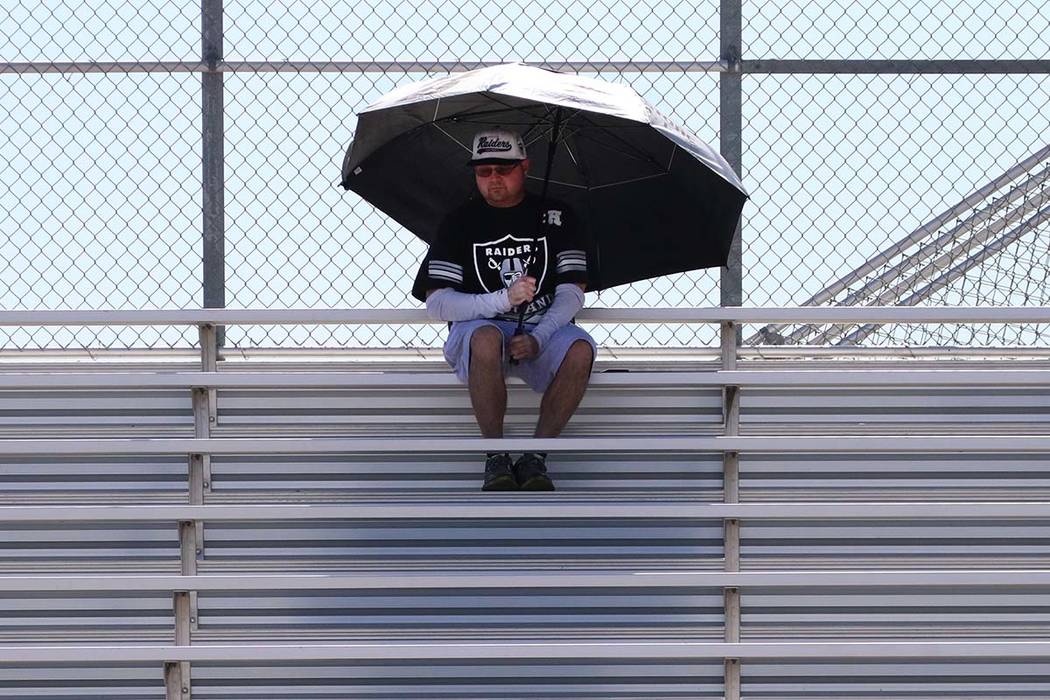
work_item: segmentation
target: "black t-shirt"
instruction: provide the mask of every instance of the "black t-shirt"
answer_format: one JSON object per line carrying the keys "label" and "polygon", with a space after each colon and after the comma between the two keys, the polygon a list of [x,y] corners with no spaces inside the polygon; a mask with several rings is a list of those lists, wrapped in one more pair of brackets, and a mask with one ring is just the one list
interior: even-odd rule
{"label": "black t-shirt", "polygon": [[[538,321],[552,301],[556,285],[564,283],[587,283],[587,245],[573,213],[564,203],[548,199],[541,209],[539,196],[527,195],[525,200],[513,207],[501,208],[488,205],[481,197],[470,200],[445,218],[416,276],[412,293],[418,299],[424,302],[427,290],[448,287],[460,292],[476,294],[493,292],[506,288],[525,272],[537,280],[537,294],[526,310],[525,321],[531,323]],[[518,315],[512,312],[495,317],[517,321]]]}

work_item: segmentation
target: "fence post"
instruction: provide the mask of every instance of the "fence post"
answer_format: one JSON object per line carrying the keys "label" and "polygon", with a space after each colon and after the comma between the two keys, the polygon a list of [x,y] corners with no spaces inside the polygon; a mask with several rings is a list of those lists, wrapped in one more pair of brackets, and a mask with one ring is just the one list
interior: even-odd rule
{"label": "fence post", "polygon": [[[720,0],[720,60],[726,63],[726,69],[719,74],[720,98],[720,151],[731,167],[741,176],[742,166],[742,83],[741,60],[742,32],[742,0]],[[738,224],[726,267],[720,271],[720,306],[742,306],[741,228]],[[731,643],[740,642],[740,591],[736,587],[724,590],[725,641]],[[727,571],[739,571],[740,523],[734,519],[724,523],[725,567]],[[742,324],[722,324],[722,351],[723,369],[736,369],[736,348],[741,344]],[[738,659],[726,658],[724,665],[724,696],[726,700],[741,700],[741,668]],[[739,481],[737,454],[726,454],[724,460],[725,502],[737,502]],[[726,435],[737,434],[739,396],[736,387],[726,387]]]}
{"label": "fence post", "polygon": [[[208,65],[202,76],[202,132],[203,244],[203,307],[208,308],[225,308],[224,207],[224,173],[223,74],[218,68],[223,58],[223,17],[222,0],[202,0],[202,61]],[[224,329],[219,327],[217,335],[218,347],[224,346]]]}
{"label": "fence post", "polygon": [[[721,0],[720,13],[720,60],[726,64],[726,69],[719,73],[720,101],[720,152],[739,177],[742,169],[742,82],[741,59],[742,31],[742,0]],[[738,223],[726,268],[721,268],[720,285],[720,306],[742,306],[742,262],[741,227]],[[737,345],[741,343],[741,327],[737,326]]]}

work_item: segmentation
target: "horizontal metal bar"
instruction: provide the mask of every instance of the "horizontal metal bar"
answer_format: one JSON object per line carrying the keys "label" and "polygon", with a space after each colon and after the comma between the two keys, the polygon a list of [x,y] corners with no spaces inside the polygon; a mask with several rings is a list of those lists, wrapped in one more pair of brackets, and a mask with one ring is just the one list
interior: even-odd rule
{"label": "horizontal metal bar", "polygon": [[851,60],[835,59],[752,59],[741,61],[741,72],[755,74],[1043,74],[1050,73],[1050,60],[998,59],[981,60],[949,59],[910,60],[904,59]]}
{"label": "horizontal metal bar", "polygon": [[80,645],[74,646],[0,646],[0,659],[6,663],[129,662],[233,662],[392,660],[505,660],[509,661],[567,659],[638,660],[718,660],[729,658],[744,660],[844,659],[915,660],[948,659],[1050,659],[1050,641],[942,641],[930,642],[893,641],[863,642],[806,642],[794,641],[778,643],[657,642],[613,642],[463,643],[253,644],[240,645],[200,644],[185,646]]}
{"label": "horizontal metal bar", "polygon": [[[163,72],[167,73],[208,72],[232,73],[236,72],[355,73],[453,73],[500,65],[502,62],[418,61],[276,61],[219,61],[213,70],[204,62],[195,61],[43,62],[0,63],[0,73],[130,73]],[[727,71],[727,63],[719,61],[572,61],[568,62],[530,62],[526,65],[567,72],[709,73]]]}
{"label": "horizontal metal bar", "polygon": [[[439,388],[460,386],[458,380],[449,372],[399,371],[287,372],[271,371],[267,372],[234,372],[34,373],[0,374],[0,390],[171,389],[209,388],[218,389],[308,388],[329,389],[351,388],[356,389],[420,387]],[[997,370],[813,370],[779,371],[774,370],[671,372],[648,371],[597,373],[592,376],[590,386],[665,387],[715,387],[730,386],[755,387],[1050,387],[1050,370]]]}
{"label": "horizontal metal bar", "polygon": [[[287,61],[223,62],[218,69],[227,71],[284,72],[345,72],[378,73],[402,72],[411,73],[454,73],[501,65],[501,61],[431,61],[386,62],[366,61],[309,61],[303,62]],[[585,72],[694,73],[715,73],[727,70],[726,62],[714,60],[710,61],[580,61],[554,62],[525,62],[530,66],[565,72]]]}
{"label": "horizontal metal bar", "polygon": [[975,571],[943,570],[891,571],[818,571],[781,572],[660,571],[620,572],[581,572],[563,571],[540,574],[524,572],[445,572],[332,575],[207,575],[185,576],[162,575],[0,576],[0,592],[182,592],[261,591],[294,590],[299,591],[373,589],[472,589],[535,588],[731,587],[825,588],[832,587],[972,587],[987,586],[1017,588],[1050,587],[1050,570],[997,570]]}
{"label": "horizontal metal bar", "polygon": [[1039,435],[929,436],[894,435],[874,436],[843,435],[822,437],[767,436],[606,438],[509,438],[499,439],[463,438],[213,438],[10,440],[0,440],[0,456],[61,455],[178,455],[201,454],[224,455],[333,454],[452,454],[502,451],[518,452],[593,453],[597,452],[646,453],[726,452],[792,454],[801,453],[1037,453],[1050,452],[1050,436]]}
{"label": "horizontal metal bar", "polygon": [[[881,59],[859,60],[837,59],[746,59],[739,62],[740,72],[754,74],[1050,74],[1050,61],[1039,59]],[[220,61],[213,72],[378,73],[452,73],[499,65],[497,61],[288,61]],[[168,73],[211,72],[207,63],[199,61],[145,61],[13,62],[0,63],[0,74],[111,73]],[[689,73],[717,73],[729,71],[727,61],[597,61],[529,62],[528,65],[566,72]]]}
{"label": "horizontal metal bar", "polygon": [[[806,359],[838,362],[838,366],[861,366],[856,361],[880,360],[879,366],[889,369],[931,365],[935,361],[981,360],[989,362],[971,362],[972,366],[1012,366],[1041,368],[1050,365],[1046,349],[1035,346],[1001,346],[979,347],[953,345],[864,347],[761,345],[739,348],[740,364],[770,366],[772,361]],[[317,361],[336,362],[341,368],[366,369],[374,361],[383,368],[398,371],[413,369],[448,371],[439,347],[350,348],[342,347],[309,348],[297,347],[282,348],[226,347],[221,354],[226,366],[252,367],[240,361],[275,363],[301,369],[318,367]],[[180,369],[200,366],[199,348],[188,347],[179,349],[151,348],[147,349],[87,348],[0,350],[0,367],[9,366],[20,372],[61,366],[62,371],[77,367],[118,367],[123,365],[106,363],[142,363],[152,368],[175,366],[161,363],[184,363]],[[633,371],[632,367],[695,367],[701,371],[714,371],[720,364],[719,348],[715,346],[679,348],[657,348],[601,346],[595,370]]]}
{"label": "horizontal metal bar", "polygon": [[[849,323],[1050,323],[1050,306],[1016,307],[862,307],[753,307],[585,309],[577,315],[577,320],[588,322],[621,323]],[[250,325],[324,324],[444,324],[427,317],[424,309],[184,309],[180,310],[117,310],[113,311],[61,310],[0,311],[0,326],[174,325]]]}
{"label": "horizontal metal bar", "polygon": [[[210,372],[52,373],[0,374],[0,390],[40,389],[174,389],[208,388],[219,389],[282,388],[352,389],[395,388],[448,388],[462,386],[451,372],[416,371],[375,372],[366,369],[362,371],[336,372]],[[716,373],[658,372],[626,372],[598,373],[592,375],[590,386],[646,386],[719,385],[705,375]],[[1040,374],[1035,375],[1050,383],[1050,371]]]}
{"label": "horizontal metal bar", "polygon": [[466,499],[443,502],[349,502],[338,505],[218,505],[0,506],[0,522],[60,522],[64,523],[194,521],[219,522],[264,522],[293,520],[516,519],[697,519],[798,520],[843,519],[885,520],[908,519],[979,520],[984,519],[1050,519],[1050,503],[1037,502],[839,503],[765,503],[731,504],[694,501],[644,501],[625,499],[607,503],[575,502],[565,494],[538,496],[518,494],[510,498],[477,493]]}
{"label": "horizontal metal bar", "polygon": [[81,62],[14,62],[0,63],[0,74],[89,74],[172,73],[207,72],[207,63],[199,61],[135,61],[113,62],[83,61]]}

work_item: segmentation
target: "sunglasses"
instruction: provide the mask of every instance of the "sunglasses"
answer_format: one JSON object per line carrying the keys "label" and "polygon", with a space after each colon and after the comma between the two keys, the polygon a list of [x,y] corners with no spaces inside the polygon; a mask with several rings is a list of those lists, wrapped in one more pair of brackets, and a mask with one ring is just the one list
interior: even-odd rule
{"label": "sunglasses", "polygon": [[510,175],[520,164],[520,163],[509,165],[483,165],[474,167],[474,172],[477,177],[482,178],[487,178],[495,174],[502,176]]}

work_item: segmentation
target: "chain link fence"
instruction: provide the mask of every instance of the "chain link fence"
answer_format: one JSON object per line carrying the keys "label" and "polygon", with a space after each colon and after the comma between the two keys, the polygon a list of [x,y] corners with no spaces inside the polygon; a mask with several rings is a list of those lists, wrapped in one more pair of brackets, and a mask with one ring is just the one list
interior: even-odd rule
{"label": "chain link fence", "polygon": [[[521,60],[631,85],[659,110],[730,156],[739,142],[741,175],[751,194],[742,222],[742,260],[737,270],[743,305],[853,304],[1048,305],[1050,153],[1050,8],[1037,0],[957,3],[775,3],[690,6],[664,0],[542,3],[526,0],[496,6],[391,1],[273,3],[205,0],[222,22],[203,19],[200,4],[20,1],[0,9],[0,309],[195,308],[221,301],[230,308],[412,308],[409,285],[426,246],[337,183],[358,110],[397,85],[479,65]],[[748,344],[985,345],[1046,343],[1045,329],[1036,326],[823,328],[745,328]],[[445,332],[438,326],[228,327],[229,347],[435,347]],[[189,347],[197,341],[185,328],[0,330],[3,348]],[[588,295],[589,307],[699,307],[725,302],[718,269],[677,275]],[[652,323],[590,327],[602,346],[695,347],[717,344],[713,327]],[[209,268],[202,209],[219,188],[222,259]],[[205,132],[221,127],[221,180],[202,167],[210,147]],[[203,81],[221,79],[221,107],[202,97]],[[216,56],[201,44],[206,28],[221,39]]]}

